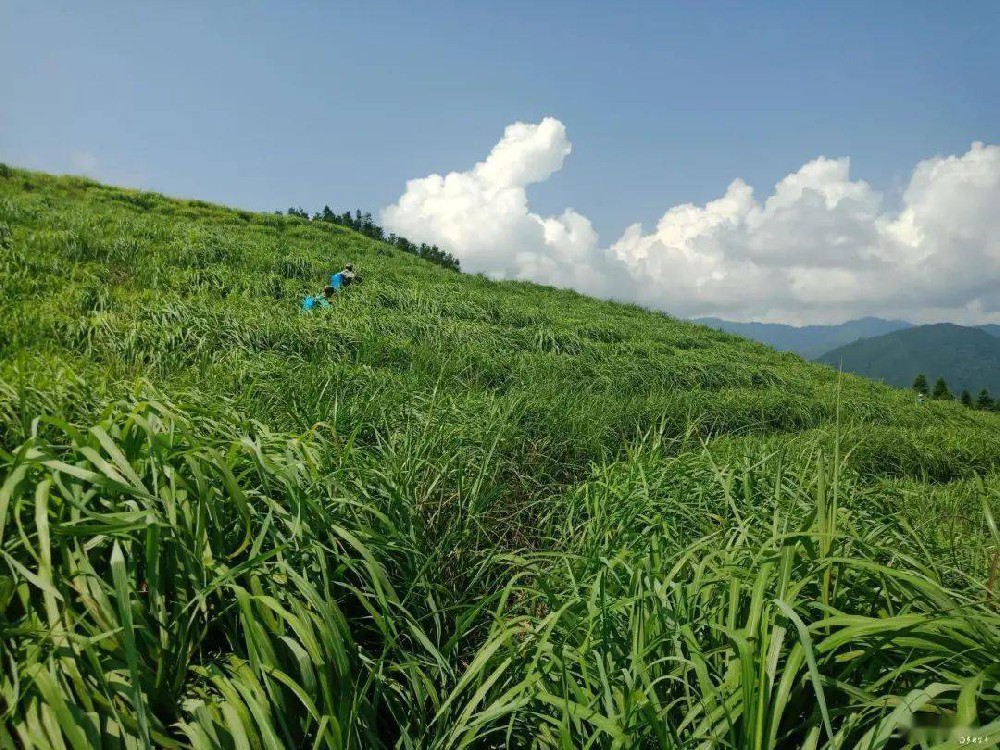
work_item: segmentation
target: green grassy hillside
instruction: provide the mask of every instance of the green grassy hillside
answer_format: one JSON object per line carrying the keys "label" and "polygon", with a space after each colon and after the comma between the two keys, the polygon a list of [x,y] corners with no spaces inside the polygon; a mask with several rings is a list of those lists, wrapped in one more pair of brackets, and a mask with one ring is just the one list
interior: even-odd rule
{"label": "green grassy hillside", "polygon": [[[1000,417],[945,403],[914,404],[911,396],[711,329],[565,291],[456,274],[339,228],[4,168],[0,180],[0,747],[448,748],[453,747],[896,747],[922,732],[947,746],[1000,733],[1000,617],[996,606],[997,515],[1000,510]],[[298,303],[347,260],[366,278],[327,311],[301,314]]]}

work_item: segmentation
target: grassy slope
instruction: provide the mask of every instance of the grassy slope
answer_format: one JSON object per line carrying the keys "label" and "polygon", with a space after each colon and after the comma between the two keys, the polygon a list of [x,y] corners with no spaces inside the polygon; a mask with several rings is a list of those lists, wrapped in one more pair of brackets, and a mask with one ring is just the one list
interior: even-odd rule
{"label": "grassy slope", "polygon": [[[331,747],[499,745],[694,746],[710,736],[737,746],[884,746],[907,720],[906,695],[947,725],[978,725],[1000,714],[995,655],[1000,649],[1000,621],[984,590],[997,544],[984,519],[1000,496],[1000,419],[949,404],[914,405],[907,395],[714,330],[564,291],[453,274],[335,227],[110,188],[88,181],[7,170],[0,178],[0,546],[2,746],[12,736],[86,742],[124,734],[162,744]],[[327,313],[300,315],[298,301],[347,260],[367,278]]]}

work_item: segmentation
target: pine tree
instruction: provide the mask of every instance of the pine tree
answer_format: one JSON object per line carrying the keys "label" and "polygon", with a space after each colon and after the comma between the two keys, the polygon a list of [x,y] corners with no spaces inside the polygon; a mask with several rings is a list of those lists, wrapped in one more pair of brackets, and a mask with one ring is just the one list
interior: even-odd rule
{"label": "pine tree", "polygon": [[915,377],[911,388],[918,393],[921,393],[925,395],[928,393],[928,385],[926,377],[922,372]]}
{"label": "pine tree", "polygon": [[963,389],[961,395],[960,400],[963,406],[970,407],[974,404],[973,403],[971,395],[967,389]]}
{"label": "pine tree", "polygon": [[976,407],[981,410],[990,410],[994,405],[994,401],[990,396],[988,390],[984,388],[979,393],[976,402]]}
{"label": "pine tree", "polygon": [[939,377],[935,383],[932,394],[932,398],[940,400],[952,400],[953,396],[948,388],[947,384],[943,377]]}

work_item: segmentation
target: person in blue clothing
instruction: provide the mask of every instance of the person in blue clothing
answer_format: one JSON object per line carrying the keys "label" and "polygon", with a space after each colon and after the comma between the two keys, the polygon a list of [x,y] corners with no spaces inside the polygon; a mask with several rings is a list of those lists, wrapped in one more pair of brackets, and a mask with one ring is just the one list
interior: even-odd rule
{"label": "person in blue clothing", "polygon": [[333,275],[332,274],[330,285],[337,291],[344,287],[348,286],[353,283],[360,281],[354,272],[354,268],[352,264],[346,264],[343,270]]}
{"label": "person in blue clothing", "polygon": [[303,300],[302,311],[310,311],[314,309],[327,308],[331,308],[331,302],[337,290],[331,285],[325,287],[321,295],[309,296]]}

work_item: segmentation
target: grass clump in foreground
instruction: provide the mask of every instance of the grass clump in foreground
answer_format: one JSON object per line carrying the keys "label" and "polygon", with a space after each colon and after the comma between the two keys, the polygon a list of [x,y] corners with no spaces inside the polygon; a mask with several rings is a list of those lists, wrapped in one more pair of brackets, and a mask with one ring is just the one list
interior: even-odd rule
{"label": "grass clump in foreground", "polygon": [[[1000,618],[996,605],[997,515],[1000,503],[1000,418],[942,402],[916,406],[909,396],[716,331],[563,291],[457,275],[338,227],[113,189],[88,181],[7,170],[0,187],[0,747],[740,747],[957,747],[970,737],[987,744],[1000,735]],[[333,266],[355,262],[367,278],[328,314],[299,315],[296,304]]]}

